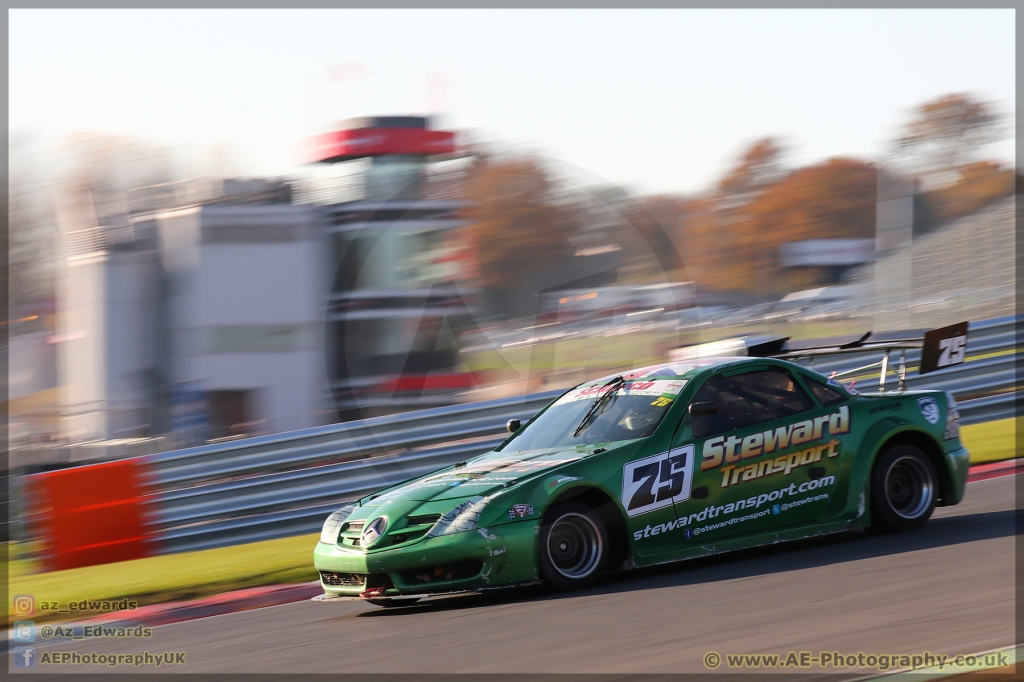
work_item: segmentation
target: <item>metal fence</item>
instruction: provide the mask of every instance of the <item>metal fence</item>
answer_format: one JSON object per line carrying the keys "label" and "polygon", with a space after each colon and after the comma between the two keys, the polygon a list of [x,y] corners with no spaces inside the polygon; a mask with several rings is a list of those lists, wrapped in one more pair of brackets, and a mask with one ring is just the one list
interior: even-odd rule
{"label": "metal fence", "polygon": [[379,489],[491,450],[503,440],[502,430],[507,419],[518,418],[525,421],[562,392],[553,391],[526,396],[417,411],[236,442],[228,446],[206,446],[151,456],[152,486],[161,493],[152,497],[151,522],[162,550],[175,553],[317,531],[325,515],[342,504]]}
{"label": "metal fence", "polygon": [[1017,196],[1011,196],[979,212],[957,220],[915,240],[908,246],[894,250],[873,263],[857,270],[851,277],[851,283],[860,285],[873,292],[866,304],[867,311],[874,315],[873,328],[878,331],[911,327],[938,327],[967,318],[977,319],[1011,314],[1015,309],[1016,268],[1015,253]]}
{"label": "metal fence", "polygon": [[[508,418],[527,419],[559,394],[560,390],[517,398],[422,411],[237,443],[234,448],[206,447],[154,456],[155,485],[165,492],[154,501],[152,518],[165,551],[179,552],[317,531],[327,513],[343,503],[395,483],[423,474],[490,450],[502,440],[501,428]],[[1013,415],[1015,393],[1014,321],[1011,317],[972,324],[969,337],[970,361],[960,366],[922,376],[908,376],[907,388],[942,388],[963,399],[960,408],[965,424]],[[817,363],[815,369],[825,372],[853,369],[866,361],[859,354]],[[919,351],[908,352],[907,364],[917,364]]]}
{"label": "metal fence", "polygon": [[[562,392],[557,390],[527,396],[437,408],[157,454],[145,457],[154,494],[148,498],[148,517],[159,552],[168,553],[206,549],[317,531],[326,515],[344,503],[412,477],[419,476],[488,451],[502,441],[507,419],[527,420]],[[1014,318],[1008,317],[971,324],[969,331],[969,358],[965,364],[923,376],[908,372],[907,388],[934,388],[951,391],[958,400],[964,424],[1012,416],[1016,395]],[[866,356],[858,354],[817,361],[812,368],[825,373],[863,366]],[[874,383],[858,384],[857,388],[868,392],[877,388],[877,372]],[[907,362],[916,365],[920,351],[908,351]]]}

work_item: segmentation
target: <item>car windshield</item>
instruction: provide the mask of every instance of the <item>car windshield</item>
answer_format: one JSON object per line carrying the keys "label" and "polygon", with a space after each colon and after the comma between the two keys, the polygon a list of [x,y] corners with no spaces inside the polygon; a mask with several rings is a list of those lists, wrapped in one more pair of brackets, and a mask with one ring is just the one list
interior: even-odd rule
{"label": "car windshield", "polygon": [[[566,447],[643,438],[652,434],[686,383],[683,379],[658,379],[611,382],[604,380],[583,384],[568,392],[502,447],[503,451],[513,452],[558,447]],[[601,397],[605,396],[597,411],[584,423],[585,416]]]}

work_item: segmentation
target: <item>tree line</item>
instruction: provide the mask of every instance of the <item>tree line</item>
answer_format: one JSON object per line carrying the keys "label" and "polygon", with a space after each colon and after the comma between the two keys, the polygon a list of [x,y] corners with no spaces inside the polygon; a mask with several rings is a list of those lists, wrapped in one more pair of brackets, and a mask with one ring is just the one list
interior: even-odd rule
{"label": "tree line", "polygon": [[[635,284],[693,280],[703,289],[766,298],[827,282],[827,268],[782,268],[777,261],[781,244],[813,238],[872,238],[875,231],[878,166],[869,160],[841,156],[798,168],[789,164],[785,140],[767,136],[750,144],[726,173],[702,193],[691,196],[668,194],[634,197],[614,186],[569,189],[540,157],[480,147],[461,180],[469,226],[461,236],[474,254],[488,314],[515,317],[529,314],[539,291],[577,282]],[[80,135],[67,139],[62,147],[65,164],[57,173],[24,138],[12,138],[8,201],[9,239],[7,247],[11,308],[54,296],[59,245],[58,215],[69,197],[87,188],[97,196],[119,196],[132,187],[194,177],[170,151],[127,138]],[[915,108],[891,144],[891,167],[916,180],[919,187],[914,199],[914,233],[916,238],[1018,191],[1018,173],[984,156],[989,145],[1010,133],[995,105],[968,94],[951,94],[931,100]]]}
{"label": "tree line", "polygon": [[[665,194],[632,199],[613,189],[586,193],[558,187],[541,158],[481,152],[467,173],[466,192],[473,241],[480,260],[481,285],[495,303],[490,312],[511,314],[506,303],[532,272],[567,266],[580,251],[580,243],[604,241],[619,248],[615,280],[619,283],[653,283],[676,279],[693,280],[703,289],[766,299],[829,282],[834,274],[824,267],[783,268],[778,264],[781,245],[806,239],[875,237],[879,165],[869,160],[841,156],[798,168],[788,165],[784,140],[769,136],[748,145],[731,169],[708,190],[694,197]],[[891,143],[886,170],[912,178],[915,184],[913,233],[917,238],[1019,191],[1020,178],[1014,169],[985,158],[987,147],[1009,133],[994,105],[967,94],[951,94],[920,104]]]}

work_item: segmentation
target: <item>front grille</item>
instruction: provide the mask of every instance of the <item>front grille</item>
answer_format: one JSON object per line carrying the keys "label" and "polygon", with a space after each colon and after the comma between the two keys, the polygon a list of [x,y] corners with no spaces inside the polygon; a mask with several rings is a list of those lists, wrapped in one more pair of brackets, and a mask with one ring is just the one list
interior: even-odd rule
{"label": "front grille", "polygon": [[333,586],[356,587],[362,587],[365,582],[366,576],[362,574],[340,573],[324,571],[320,571],[322,581],[327,585]]}
{"label": "front grille", "polygon": [[436,514],[416,515],[407,517],[405,526],[389,533],[386,539],[389,545],[399,544],[418,539],[424,536],[442,515]]}
{"label": "front grille", "polygon": [[407,517],[407,526],[428,525],[432,525],[441,518],[441,514],[435,514],[430,514],[411,516]]}
{"label": "front grille", "polygon": [[395,545],[404,543],[421,538],[429,530],[429,526],[416,530],[401,529],[403,530],[387,535],[386,542],[381,545]]}
{"label": "front grille", "polygon": [[360,547],[360,541],[361,533],[366,521],[365,519],[361,519],[345,523],[342,528],[339,539],[339,544],[348,547]]}

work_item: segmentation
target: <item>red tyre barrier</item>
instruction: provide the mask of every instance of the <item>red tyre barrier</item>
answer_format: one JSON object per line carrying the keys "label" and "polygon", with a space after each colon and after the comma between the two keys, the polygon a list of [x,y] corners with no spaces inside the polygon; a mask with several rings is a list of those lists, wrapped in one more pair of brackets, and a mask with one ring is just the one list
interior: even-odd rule
{"label": "red tyre barrier", "polygon": [[35,535],[44,543],[43,560],[45,570],[60,570],[147,557],[154,553],[153,541],[147,533],[143,502],[146,493],[145,458],[132,458],[119,461],[84,466],[34,475],[28,478],[26,491],[31,508]]}

